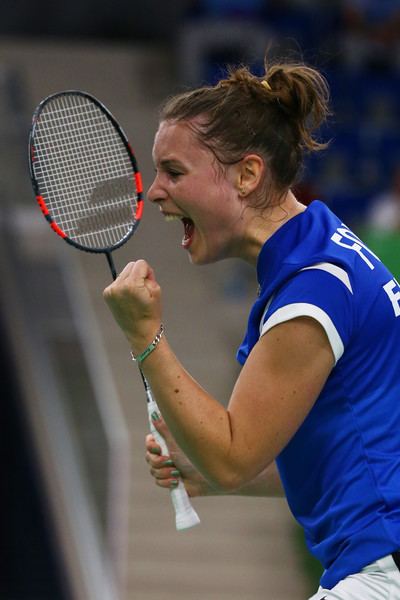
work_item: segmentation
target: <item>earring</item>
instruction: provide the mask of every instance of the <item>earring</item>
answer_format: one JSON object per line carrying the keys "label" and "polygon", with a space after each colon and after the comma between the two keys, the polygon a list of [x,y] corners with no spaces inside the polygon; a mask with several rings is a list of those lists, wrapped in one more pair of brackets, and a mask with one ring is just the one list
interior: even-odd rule
{"label": "earring", "polygon": [[245,196],[246,195],[246,191],[245,187],[240,187],[239,192],[241,196]]}

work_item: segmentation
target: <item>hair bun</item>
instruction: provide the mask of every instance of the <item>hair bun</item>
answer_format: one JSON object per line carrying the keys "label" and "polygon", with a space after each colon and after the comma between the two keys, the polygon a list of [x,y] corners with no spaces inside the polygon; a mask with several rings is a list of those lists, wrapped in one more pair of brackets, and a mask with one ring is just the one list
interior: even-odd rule
{"label": "hair bun", "polygon": [[329,87],[324,77],[317,71],[303,64],[277,64],[267,69],[268,79],[271,83],[272,90],[281,108],[291,117],[297,121],[305,147],[315,149],[318,144],[311,136],[310,132],[318,127],[329,113],[327,108],[329,100]]}

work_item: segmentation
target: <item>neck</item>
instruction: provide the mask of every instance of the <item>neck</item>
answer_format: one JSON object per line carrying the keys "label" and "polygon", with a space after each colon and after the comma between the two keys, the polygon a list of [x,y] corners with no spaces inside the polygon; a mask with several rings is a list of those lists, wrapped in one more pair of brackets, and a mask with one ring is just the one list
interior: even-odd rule
{"label": "neck", "polygon": [[240,253],[240,257],[249,263],[255,266],[260,251],[265,242],[283,225],[292,218],[297,215],[306,210],[306,206],[297,201],[297,199],[290,190],[279,203],[260,210],[254,211],[248,217],[248,224],[243,246]]}

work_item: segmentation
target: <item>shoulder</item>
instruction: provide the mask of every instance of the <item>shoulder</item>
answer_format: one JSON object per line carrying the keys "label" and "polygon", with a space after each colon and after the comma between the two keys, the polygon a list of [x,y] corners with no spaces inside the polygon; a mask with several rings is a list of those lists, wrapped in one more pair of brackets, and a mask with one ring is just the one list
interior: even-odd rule
{"label": "shoulder", "polygon": [[351,334],[352,317],[353,291],[351,279],[347,271],[341,267],[332,263],[322,262],[303,268],[291,277],[274,295],[267,304],[260,323],[260,336],[264,335],[278,324],[302,317],[307,317],[316,321],[325,332],[337,363],[343,353],[345,345]]}

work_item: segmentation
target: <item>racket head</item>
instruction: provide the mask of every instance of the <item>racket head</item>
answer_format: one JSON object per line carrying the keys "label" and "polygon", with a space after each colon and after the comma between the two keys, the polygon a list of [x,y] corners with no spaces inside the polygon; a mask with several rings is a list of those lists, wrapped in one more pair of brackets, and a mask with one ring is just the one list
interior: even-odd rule
{"label": "racket head", "polygon": [[67,90],[53,94],[42,100],[34,112],[29,138],[29,163],[31,180],[38,204],[50,227],[69,244],[86,251],[109,253],[122,245],[131,237],[141,220],[143,209],[143,193],[141,176],[135,156],[126,136],[116,119],[104,105],[92,95],[79,90]]}

